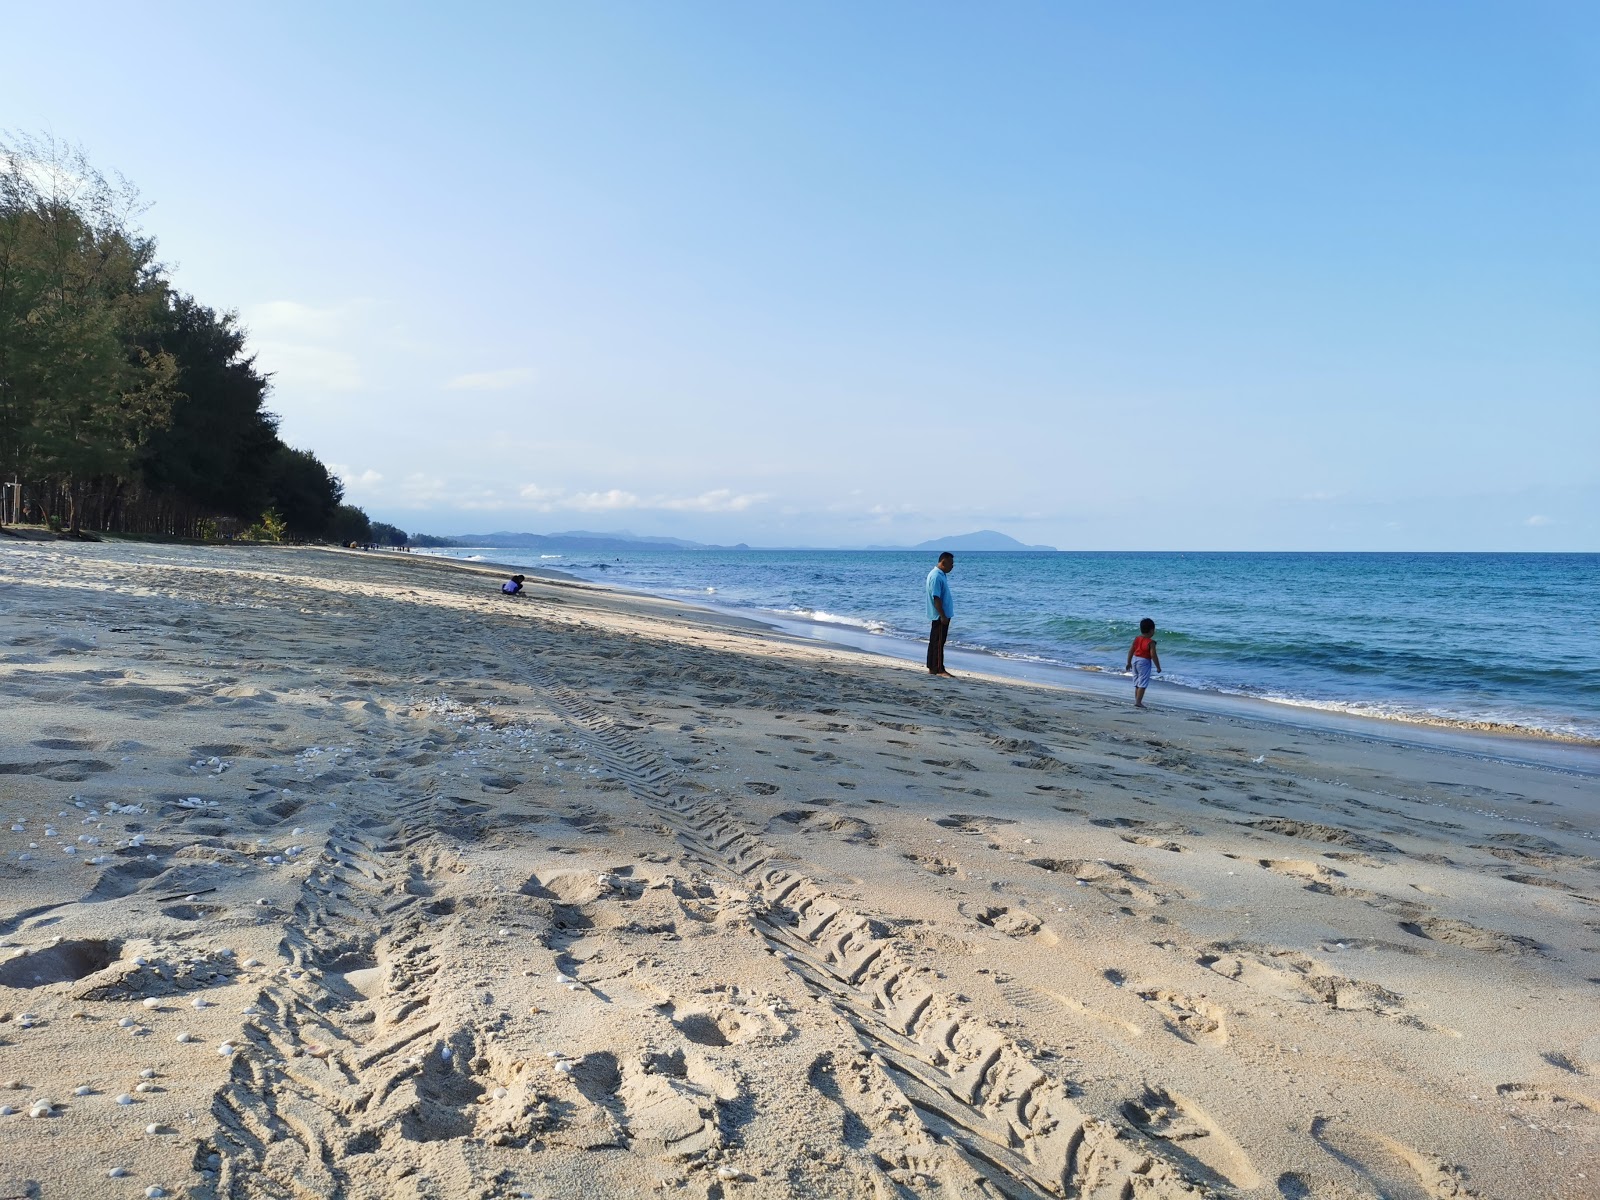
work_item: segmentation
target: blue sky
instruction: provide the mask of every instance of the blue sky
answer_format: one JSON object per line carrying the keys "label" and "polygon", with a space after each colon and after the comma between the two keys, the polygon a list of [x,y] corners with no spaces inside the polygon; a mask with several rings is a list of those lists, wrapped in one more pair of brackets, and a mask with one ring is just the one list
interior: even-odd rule
{"label": "blue sky", "polygon": [[[245,318],[287,439],[339,467],[352,500],[411,531],[613,529],[769,545],[905,543],[987,527],[1067,548],[1600,550],[1600,9],[1591,4],[957,4],[75,5],[11,10],[0,128],[62,137],[136,182],[153,206],[145,219],[182,287]],[[112,36],[63,36],[66,23]]]}

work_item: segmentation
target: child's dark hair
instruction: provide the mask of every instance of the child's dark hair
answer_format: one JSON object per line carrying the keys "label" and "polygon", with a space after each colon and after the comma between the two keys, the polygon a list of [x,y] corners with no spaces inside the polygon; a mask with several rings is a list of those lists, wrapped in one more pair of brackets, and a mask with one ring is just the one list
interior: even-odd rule
{"label": "child's dark hair", "polygon": [[1139,624],[1139,630],[1141,635],[1147,637],[1155,633],[1156,627],[1155,623],[1151,618],[1142,618]]}

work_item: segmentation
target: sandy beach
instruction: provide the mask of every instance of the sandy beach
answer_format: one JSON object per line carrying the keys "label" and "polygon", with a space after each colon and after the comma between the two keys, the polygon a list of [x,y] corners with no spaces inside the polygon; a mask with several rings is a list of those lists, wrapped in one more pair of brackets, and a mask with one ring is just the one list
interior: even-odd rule
{"label": "sandy beach", "polygon": [[1183,1197],[1595,1198],[1600,1177],[1600,754],[1568,770],[1500,760],[1489,738],[1429,750],[1367,728],[1320,728],[1186,706],[1133,714],[1131,700],[974,676],[935,682],[918,667],[661,601],[552,578],[504,599],[493,571],[418,557],[311,549],[3,541],[0,558],[0,1197]]}

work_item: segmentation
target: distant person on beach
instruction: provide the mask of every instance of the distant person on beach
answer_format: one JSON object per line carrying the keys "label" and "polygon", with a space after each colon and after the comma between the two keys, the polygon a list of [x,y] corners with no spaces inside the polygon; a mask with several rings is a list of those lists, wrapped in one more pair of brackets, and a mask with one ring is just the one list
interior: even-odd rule
{"label": "distant person on beach", "polygon": [[1150,681],[1152,664],[1156,672],[1162,672],[1156,642],[1153,636],[1156,631],[1156,624],[1150,617],[1140,620],[1139,635],[1134,638],[1129,649],[1125,671],[1132,669],[1135,686],[1135,708],[1145,708],[1143,699]]}
{"label": "distant person on beach", "polygon": [[951,676],[944,666],[944,649],[954,611],[953,593],[948,578],[954,566],[954,555],[947,551],[940,554],[935,568],[930,571],[926,582],[927,614],[931,624],[927,661],[928,672],[935,676]]}
{"label": "distant person on beach", "polygon": [[514,596],[520,594],[523,590],[525,576],[521,574],[515,574],[502,585],[501,591],[504,595]]}

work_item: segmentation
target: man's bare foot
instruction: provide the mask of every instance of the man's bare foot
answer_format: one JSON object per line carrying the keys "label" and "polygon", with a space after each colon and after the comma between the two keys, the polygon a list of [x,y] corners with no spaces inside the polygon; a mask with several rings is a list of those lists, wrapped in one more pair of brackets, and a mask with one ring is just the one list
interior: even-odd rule
{"label": "man's bare foot", "polygon": [[955,678],[951,672],[947,671],[942,671],[937,673],[939,675],[943,677],[951,678]]}
{"label": "man's bare foot", "polygon": [[1137,703],[1133,706],[1138,709],[1145,709],[1147,706],[1142,703]]}

